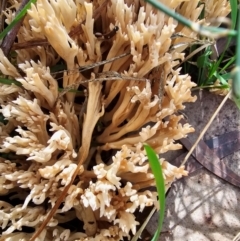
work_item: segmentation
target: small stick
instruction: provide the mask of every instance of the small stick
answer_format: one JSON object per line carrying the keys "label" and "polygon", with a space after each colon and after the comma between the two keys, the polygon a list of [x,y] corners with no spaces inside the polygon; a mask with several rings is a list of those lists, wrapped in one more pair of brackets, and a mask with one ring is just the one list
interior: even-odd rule
{"label": "small stick", "polygon": [[78,163],[77,167],[74,172],[71,178],[71,179],[70,183],[66,186],[64,188],[60,196],[57,200],[54,206],[47,215],[46,219],[43,222],[40,226],[35,232],[31,238],[30,237],[29,241],[33,241],[41,234],[44,229],[56,212],[60,205],[61,205],[62,201],[67,194],[68,191],[75,179],[78,174],[79,171],[82,164],[84,160],[83,157],[84,155],[80,156],[82,157],[78,157],[79,162]]}
{"label": "small stick", "polygon": [[160,108],[162,108],[162,104],[165,90],[164,88],[165,84],[164,75],[165,73],[164,68],[163,66],[162,71],[160,76],[160,80],[158,81],[160,81],[158,90],[158,94],[159,100]]}
{"label": "small stick", "polygon": [[25,49],[26,49],[39,46],[45,46],[49,45],[48,41],[44,39],[34,39],[36,40],[31,40],[20,43],[16,43],[12,46],[12,50]]}
{"label": "small stick", "polygon": [[220,105],[219,105],[217,109],[212,116],[206,125],[203,130],[200,134],[198,138],[192,147],[189,151],[188,153],[181,164],[181,166],[185,164],[192,153],[198,144],[199,142],[202,138],[213,121],[225,103],[231,94],[232,91],[230,90],[229,92],[222,101]]}
{"label": "small stick", "polygon": [[114,72],[112,74],[108,73],[112,71],[107,71],[109,72],[104,72],[99,74],[100,78],[96,78],[82,81],[79,81],[65,88],[59,96],[59,98],[66,94],[69,91],[75,88],[80,84],[84,84],[85,83],[101,81],[118,80],[127,80],[142,81],[146,81],[149,79],[143,78],[131,77],[119,74]]}
{"label": "small stick", "polygon": [[183,61],[179,63],[176,67],[177,68],[185,62],[187,61],[202,50],[207,48],[209,46],[213,45],[213,43],[208,43],[206,44],[205,44],[199,47],[189,54]]}
{"label": "small stick", "polygon": [[155,212],[157,210],[156,207],[153,207],[151,211],[140,228],[139,229],[131,240],[131,241],[135,241],[139,240],[140,237],[144,229]]}
{"label": "small stick", "polygon": [[3,12],[5,9],[7,4],[7,0],[4,0],[0,1],[0,31],[1,33],[4,28],[4,18],[5,20]]}
{"label": "small stick", "polygon": [[240,231],[234,238],[232,241],[239,241],[240,235]]}
{"label": "small stick", "polygon": [[[19,20],[19,21],[6,35],[3,40],[1,46],[1,48],[5,56],[7,56],[9,53],[15,40],[17,34],[21,26],[24,19],[24,17]],[[30,0],[22,0],[22,2],[19,8],[16,12],[16,16],[25,6],[29,1]]]}
{"label": "small stick", "polygon": [[[78,68],[72,70],[68,70],[58,71],[51,74],[57,74],[62,73],[66,71],[71,72],[75,71],[79,72],[83,72],[94,68],[108,63],[112,62],[116,60],[124,57],[130,55],[130,52],[126,52],[128,53],[124,53],[120,55],[107,60],[97,62],[97,63],[92,64]],[[56,79],[61,79],[59,78],[58,78]]]}

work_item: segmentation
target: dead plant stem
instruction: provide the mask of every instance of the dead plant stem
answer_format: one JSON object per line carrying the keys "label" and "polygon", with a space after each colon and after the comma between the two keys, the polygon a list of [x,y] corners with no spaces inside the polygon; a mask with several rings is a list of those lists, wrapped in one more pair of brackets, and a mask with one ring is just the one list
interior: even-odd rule
{"label": "dead plant stem", "polygon": [[232,241],[238,241],[240,237],[240,231],[234,238]]}
{"label": "dead plant stem", "polygon": [[155,212],[156,211],[156,207],[154,207],[151,211],[147,217],[145,221],[137,232],[131,240],[131,241],[135,241],[139,240],[140,237],[144,229]]}
{"label": "dead plant stem", "polygon": [[212,116],[200,134],[198,138],[192,147],[189,151],[188,153],[181,164],[182,165],[184,165],[187,161],[190,156],[198,144],[200,140],[201,140],[211,124],[223,106],[231,94],[232,91],[230,90],[229,92],[222,101],[220,105],[219,105],[217,109]]}

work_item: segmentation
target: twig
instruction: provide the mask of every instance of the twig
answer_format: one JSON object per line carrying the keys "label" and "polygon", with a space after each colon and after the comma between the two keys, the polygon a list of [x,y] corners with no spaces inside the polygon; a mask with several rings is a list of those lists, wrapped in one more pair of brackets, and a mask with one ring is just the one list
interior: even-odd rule
{"label": "twig", "polygon": [[59,98],[66,94],[69,91],[75,88],[80,84],[83,84],[91,82],[105,81],[122,80],[145,81],[147,81],[147,79],[145,78],[131,77],[119,74],[119,73],[112,71],[106,71],[108,72],[103,72],[97,75],[101,77],[99,78],[95,78],[87,80],[81,81],[79,81],[71,85],[66,88],[64,88],[63,92],[61,92],[60,96],[59,94]]}
{"label": "twig", "polygon": [[205,44],[199,47],[192,52],[180,63],[175,67],[177,68],[185,62],[187,61],[202,50],[214,44],[210,43],[206,43],[208,44]]}
{"label": "twig", "polygon": [[163,66],[159,81],[158,96],[159,100],[160,108],[162,108],[162,104],[165,90],[164,88],[165,84],[165,71]]}
{"label": "twig", "polygon": [[49,45],[48,41],[44,39],[34,39],[36,40],[31,40],[20,43],[16,43],[12,46],[12,50],[25,49],[34,47],[39,46],[45,46]]}
{"label": "twig", "polygon": [[188,153],[181,164],[182,165],[184,165],[187,161],[190,156],[198,144],[199,142],[202,138],[213,121],[225,103],[231,94],[232,91],[230,90],[229,92],[222,101],[220,105],[219,105],[217,109],[212,116],[200,134],[198,138],[192,147],[189,151]]}
{"label": "twig", "polygon": [[[24,17],[19,20],[19,21],[7,34],[4,38],[1,45],[1,48],[5,56],[7,56],[9,53],[15,40],[15,39],[20,28],[24,19]],[[22,0],[22,2],[19,8],[16,13],[16,15],[26,6],[29,1],[30,0]]]}
{"label": "twig", "polygon": [[[60,198],[58,199],[57,200],[54,206],[48,214],[46,218],[37,230],[30,239],[29,241],[33,241],[38,237],[49,222],[57,210],[58,208],[61,204],[63,199],[66,195],[69,189],[72,184],[73,181],[66,186],[61,194]],[[77,168],[74,174],[76,174],[72,177],[73,179],[71,180],[75,180],[75,179],[79,170],[78,168]]]}
{"label": "twig", "polygon": [[4,18],[5,20],[3,12],[6,8],[7,2],[6,0],[2,0],[1,2],[0,0],[0,33],[4,28]]}
{"label": "twig", "polygon": [[154,207],[149,214],[142,225],[131,240],[131,241],[135,241],[139,240],[140,237],[144,229],[155,212],[156,211],[156,207]]}
{"label": "twig", "polygon": [[240,237],[240,231],[234,238],[232,241],[238,241]]}
{"label": "twig", "polygon": [[[51,73],[53,74],[57,74],[62,73],[66,71],[70,72],[70,75],[72,71],[73,73],[73,74],[77,72],[81,72],[80,73],[94,68],[99,66],[104,65],[108,63],[112,62],[116,60],[124,57],[130,55],[130,52],[126,52],[128,53],[124,53],[120,55],[107,60],[101,61],[98,62],[90,65],[85,66],[71,70],[64,70]],[[55,80],[59,79],[61,78],[58,78]]]}
{"label": "twig", "polygon": [[81,166],[84,161],[84,158],[85,154],[83,150],[83,155],[78,157],[79,162],[78,163],[77,167],[74,172],[71,178],[71,179],[70,183],[66,186],[65,187],[62,192],[60,196],[57,200],[54,206],[48,214],[46,218],[40,226],[29,240],[29,241],[33,241],[38,237],[49,222],[53,216],[54,215],[61,204],[64,198],[67,194],[68,191],[75,179],[79,172]]}

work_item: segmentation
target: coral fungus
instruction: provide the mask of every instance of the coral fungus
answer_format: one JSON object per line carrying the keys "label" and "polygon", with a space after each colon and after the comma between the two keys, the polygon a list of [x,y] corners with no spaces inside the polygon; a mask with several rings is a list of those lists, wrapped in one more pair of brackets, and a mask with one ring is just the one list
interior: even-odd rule
{"label": "coral fungus", "polygon": [[[45,241],[51,240],[122,240],[134,234],[140,225],[135,216],[136,211],[141,211],[148,206],[157,206],[157,193],[149,191],[148,187],[156,185],[142,143],[147,143],[159,154],[182,147],[175,142],[195,130],[188,124],[181,125],[178,110],[184,109],[184,103],[197,100],[191,94],[191,89],[194,85],[189,76],[180,74],[180,69],[174,68],[185,55],[178,49],[171,50],[171,46],[181,40],[172,38],[176,32],[187,33],[185,28],[163,13],[157,11],[143,1],[113,0],[105,2],[101,0],[87,1],[77,0],[37,0],[36,4],[31,6],[18,33],[16,45],[24,43],[27,48],[16,50],[17,55],[8,59],[0,49],[0,70],[5,77],[18,81],[20,85],[0,86],[0,95],[1,113],[5,120],[1,124],[0,153],[0,212],[1,240],[29,240],[33,232],[37,230],[56,203],[65,187],[69,188],[61,204],[38,238]],[[202,8],[198,1],[181,1],[162,1],[172,9],[197,21]],[[183,167],[174,167],[164,159],[159,159],[163,169],[166,187],[173,181],[187,174]],[[11,22],[15,9],[10,7],[5,13],[7,23]],[[54,68],[64,63],[66,68],[64,72],[54,72]],[[218,1],[205,1],[211,3],[211,9],[218,8]],[[31,45],[40,40],[44,40],[47,44]],[[116,58],[101,66],[96,63]],[[66,224],[72,220],[78,220],[74,226]],[[194,14],[189,17],[189,7]],[[125,54],[121,59],[116,57]],[[75,172],[76,178],[71,180]]]}

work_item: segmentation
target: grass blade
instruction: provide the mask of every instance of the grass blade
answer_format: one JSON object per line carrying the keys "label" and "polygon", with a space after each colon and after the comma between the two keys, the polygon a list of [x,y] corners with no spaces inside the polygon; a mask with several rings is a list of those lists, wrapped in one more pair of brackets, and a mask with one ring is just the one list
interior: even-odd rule
{"label": "grass blade", "polygon": [[[217,62],[213,65],[212,64],[212,68],[209,71],[209,77],[210,79],[212,75],[213,77],[214,72],[216,72],[222,62],[224,57],[225,57],[226,50],[227,50],[229,45],[230,45],[232,38],[233,37],[229,35],[228,37],[228,41],[225,48]],[[230,0],[231,12],[231,20],[232,24],[231,26],[232,30],[234,30],[236,26],[237,20],[237,8],[238,10],[237,1],[235,0]],[[236,30],[236,32],[238,36],[238,32]]]}
{"label": "grass blade", "polygon": [[144,147],[148,157],[150,166],[153,174],[155,178],[159,201],[160,207],[158,224],[158,228],[155,233],[153,239],[152,237],[152,241],[157,241],[159,237],[162,227],[164,218],[165,208],[165,187],[162,169],[157,156],[153,149],[148,145],[146,144],[145,143]]}
{"label": "grass blade", "polygon": [[203,26],[194,22],[193,22],[172,10],[159,1],[153,0],[144,0],[149,3],[156,8],[171,17],[178,21],[180,23],[194,31],[204,36],[215,38],[217,38],[225,36],[236,36],[237,34],[237,32],[233,29],[227,29],[219,27],[205,26]]}
{"label": "grass blade", "polygon": [[236,0],[230,0],[231,12],[232,30],[233,28],[234,30],[237,22],[237,14],[238,4]]}
{"label": "grass blade", "polygon": [[0,40],[4,38],[9,31],[24,17],[27,11],[30,7],[32,3],[36,3],[37,0],[30,0],[24,7],[17,15],[14,19],[0,34]]}
{"label": "grass blade", "polygon": [[11,79],[0,78],[0,84],[10,85],[15,84],[15,85],[20,87],[23,85],[21,83],[15,80]]}
{"label": "grass blade", "polygon": [[[232,96],[235,102],[235,103],[238,107],[240,110],[240,31],[240,16],[238,16],[237,31],[238,32],[237,37],[236,54],[236,65],[232,72],[232,76],[233,80],[232,85]],[[238,11],[238,15],[240,15],[240,8]]]}

